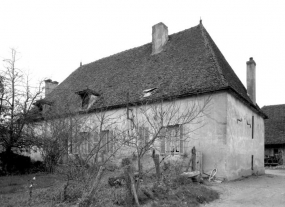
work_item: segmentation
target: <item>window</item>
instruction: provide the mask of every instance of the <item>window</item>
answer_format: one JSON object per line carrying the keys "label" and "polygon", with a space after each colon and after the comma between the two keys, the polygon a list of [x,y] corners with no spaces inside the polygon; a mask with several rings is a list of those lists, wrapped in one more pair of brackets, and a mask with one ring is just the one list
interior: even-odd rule
{"label": "window", "polygon": [[94,142],[92,143],[91,137],[89,132],[80,132],[79,135],[76,140],[75,139],[72,148],[73,155],[74,154],[90,154],[92,151],[94,144]]}
{"label": "window", "polygon": [[184,150],[182,149],[184,148],[183,137],[182,129],[183,129],[182,125],[175,125],[171,126],[168,126],[162,129],[161,136],[161,153],[170,154],[182,154]]}
{"label": "window", "polygon": [[82,109],[86,110],[86,109],[90,108],[97,99],[98,99],[99,95],[98,93],[92,90],[87,88],[87,89],[80,91],[76,92],[76,94],[77,94],[81,97],[82,103],[81,105]]}
{"label": "window", "polygon": [[152,95],[157,89],[158,88],[150,88],[152,89],[147,89],[143,91],[143,97],[148,97]]}
{"label": "window", "polygon": [[38,100],[34,103],[32,104],[35,105],[37,108],[38,106],[39,111],[45,113],[50,109],[52,102],[44,100],[45,99],[39,99],[41,100]]}
{"label": "window", "polygon": [[109,130],[105,130],[100,133],[102,133],[101,136],[102,140],[101,141],[101,150],[105,152],[106,153],[113,153],[114,151],[114,139],[113,132]]}
{"label": "window", "polygon": [[90,96],[91,95],[85,94],[86,95],[82,96],[82,109],[87,109],[89,104]]}
{"label": "window", "polygon": [[142,148],[142,147],[146,146],[147,142],[148,144],[149,138],[149,131],[147,127],[139,127],[138,130],[138,146]]}
{"label": "window", "polygon": [[124,140],[128,146],[137,146],[141,148],[145,146],[149,140],[149,131],[147,127],[139,126],[141,127],[136,127],[136,128],[132,125],[133,126],[128,129],[130,130],[127,130],[127,134],[125,134],[126,139]]}

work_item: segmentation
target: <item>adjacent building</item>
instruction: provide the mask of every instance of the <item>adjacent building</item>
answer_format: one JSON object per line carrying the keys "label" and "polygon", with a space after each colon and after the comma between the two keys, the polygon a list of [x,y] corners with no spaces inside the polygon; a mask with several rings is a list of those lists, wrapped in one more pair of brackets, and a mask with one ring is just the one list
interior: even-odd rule
{"label": "adjacent building", "polygon": [[265,155],[268,156],[277,156],[281,155],[282,156],[282,160],[280,164],[284,163],[285,157],[285,104],[281,104],[279,105],[271,105],[262,107],[262,110],[267,114],[269,118],[265,122]]}

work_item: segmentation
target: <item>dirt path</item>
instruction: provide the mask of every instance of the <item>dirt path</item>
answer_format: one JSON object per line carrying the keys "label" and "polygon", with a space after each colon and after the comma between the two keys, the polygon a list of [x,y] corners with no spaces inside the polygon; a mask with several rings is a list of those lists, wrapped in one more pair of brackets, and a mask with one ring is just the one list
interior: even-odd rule
{"label": "dirt path", "polygon": [[226,182],[221,184],[216,184],[212,187],[220,192],[221,192],[221,198],[218,200],[204,206],[213,207],[241,207],[239,206],[248,207],[285,207],[285,170],[266,170],[266,174],[262,176],[253,176],[237,181],[230,182]]}

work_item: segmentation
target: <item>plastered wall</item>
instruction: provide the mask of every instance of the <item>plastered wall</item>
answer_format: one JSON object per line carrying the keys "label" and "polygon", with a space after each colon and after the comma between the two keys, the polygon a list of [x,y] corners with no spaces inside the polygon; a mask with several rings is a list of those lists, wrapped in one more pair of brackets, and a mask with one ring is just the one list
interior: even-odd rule
{"label": "plastered wall", "polygon": [[[195,146],[196,150],[202,153],[202,160],[203,172],[210,173],[213,169],[217,169],[217,176],[231,180],[243,176],[250,175],[257,172],[260,174],[264,173],[264,120],[241,102],[226,91],[213,94],[187,98],[169,102],[164,102],[162,106],[164,111],[178,110],[170,116],[170,121],[165,120],[163,124],[168,125],[182,124],[181,118],[187,110],[192,109],[198,110],[205,104],[205,100],[210,100],[200,115],[196,117],[190,122],[183,125],[184,150],[183,155],[160,155],[161,159],[165,158],[165,161],[181,160],[187,163],[191,155],[191,149]],[[122,139],[124,138],[119,134],[129,128],[129,122],[127,118],[126,108],[122,108],[104,112],[105,116],[104,123],[101,130],[112,130]],[[84,120],[84,126],[79,130],[91,129],[99,131],[100,119],[102,113],[83,114],[76,118]],[[137,122],[149,128],[150,134],[154,133],[152,128],[141,111],[141,107],[160,107],[158,103],[150,105],[130,108],[132,112],[128,115],[133,117]],[[116,155],[112,158],[113,162],[119,165],[121,160],[126,157],[132,157],[133,153],[136,149],[131,146],[121,146]],[[145,156],[144,165],[144,170],[153,167],[154,165],[149,153]],[[157,118],[151,110],[146,110],[151,123],[158,123]],[[158,138],[151,148],[156,150],[156,153],[160,153],[160,141]],[[254,116],[254,137],[252,140],[252,129],[250,125],[252,122],[252,116]],[[252,155],[254,156],[253,163],[253,171],[252,168]]]}
{"label": "plastered wall", "polygon": [[[260,174],[264,174],[264,119],[255,113],[237,99],[230,94],[227,94],[227,138],[226,140],[227,144],[225,164],[226,174],[227,179],[235,179],[242,176],[247,176],[253,173]],[[251,125],[253,124],[252,120],[254,116],[254,126]]]}

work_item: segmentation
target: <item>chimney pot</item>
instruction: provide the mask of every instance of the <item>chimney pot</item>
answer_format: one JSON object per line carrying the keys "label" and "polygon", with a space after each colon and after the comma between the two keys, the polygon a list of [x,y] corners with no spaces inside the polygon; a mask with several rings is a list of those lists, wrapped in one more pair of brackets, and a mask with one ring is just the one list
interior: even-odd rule
{"label": "chimney pot", "polygon": [[168,39],[168,28],[164,23],[160,22],[152,27],[152,55],[160,53],[163,49],[163,46],[167,43]]}
{"label": "chimney pot", "polygon": [[47,79],[46,81],[45,79],[45,96],[46,96],[50,93],[56,88],[59,83],[56,81],[52,81],[51,79]]}
{"label": "chimney pot", "polygon": [[256,64],[252,57],[250,57],[248,62],[247,60],[247,65],[252,64],[256,65]]}
{"label": "chimney pot", "polygon": [[47,83],[48,81],[48,83],[53,81],[50,79],[46,79],[48,80],[43,81]]}
{"label": "chimney pot", "polygon": [[252,57],[251,58],[250,56],[249,61],[246,62],[247,66],[247,91],[251,99],[255,106],[256,104],[256,64]]}

